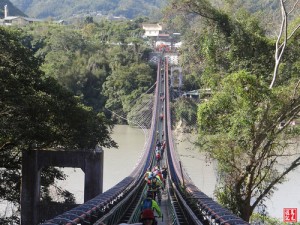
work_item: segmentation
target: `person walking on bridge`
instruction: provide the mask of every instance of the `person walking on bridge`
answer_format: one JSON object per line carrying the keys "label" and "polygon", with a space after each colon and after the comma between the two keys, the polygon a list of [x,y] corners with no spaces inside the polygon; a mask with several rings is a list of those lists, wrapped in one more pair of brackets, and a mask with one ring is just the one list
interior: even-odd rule
{"label": "person walking on bridge", "polygon": [[147,209],[151,209],[152,211],[157,213],[158,217],[162,217],[161,209],[160,208],[158,204],[153,198],[153,193],[150,191],[147,192],[147,197],[142,201],[141,206],[141,213],[142,213]]}
{"label": "person walking on bridge", "polygon": [[157,199],[159,204],[160,206],[161,200],[161,189],[164,189],[163,183],[160,179],[159,176],[153,176],[150,180],[150,182],[148,184],[148,191],[151,191],[154,195],[153,200],[154,198],[155,200],[157,195]]}
{"label": "person walking on bridge", "polygon": [[155,217],[153,211],[150,209],[146,209],[142,214],[142,216],[141,223],[136,223],[132,224],[122,223],[118,225],[157,225],[157,220],[156,222]]}

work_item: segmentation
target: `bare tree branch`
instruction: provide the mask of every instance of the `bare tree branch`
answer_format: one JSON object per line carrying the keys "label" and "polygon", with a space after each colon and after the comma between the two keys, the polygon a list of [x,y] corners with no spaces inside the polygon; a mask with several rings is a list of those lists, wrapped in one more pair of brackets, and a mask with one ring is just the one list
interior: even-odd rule
{"label": "bare tree branch", "polygon": [[[281,6],[282,21],[280,31],[276,42],[275,59],[275,64],[273,74],[273,78],[271,83],[269,87],[271,89],[274,85],[276,79],[278,75],[278,71],[282,56],[285,50],[288,41],[300,27],[299,23],[294,29],[289,36],[287,36],[288,20],[288,15],[289,15],[294,11],[296,7],[300,0],[296,0],[296,1],[289,12],[287,14],[287,10],[285,6],[286,1],[284,0],[280,0]],[[283,41],[280,45],[280,42],[283,38]]]}
{"label": "bare tree branch", "polygon": [[295,32],[300,28],[300,23],[299,25],[295,27],[291,34],[289,35],[288,40],[292,37]]}
{"label": "bare tree branch", "polygon": [[288,15],[292,13],[297,5],[299,1],[300,0],[297,0],[290,11],[287,13]]}
{"label": "bare tree branch", "polygon": [[299,79],[294,89],[293,96],[294,99],[295,97],[297,92],[296,91],[298,88],[300,84],[300,80]]}
{"label": "bare tree branch", "polygon": [[297,167],[299,166],[300,162],[300,157],[298,157],[291,163],[289,167],[288,167],[275,179],[269,184],[267,188],[265,188],[261,195],[257,198],[253,204],[253,205],[257,205],[270,190],[291,171]]}
{"label": "bare tree branch", "polygon": [[[276,78],[278,74],[278,70],[280,63],[281,58],[285,49],[287,41],[287,15],[285,6],[283,0],[280,0],[281,6],[282,21],[279,35],[278,36],[276,43],[275,58],[275,66],[273,74],[273,78],[271,83],[269,87],[271,89],[273,86],[275,82]],[[284,39],[282,45],[280,45],[280,41],[282,38],[283,35],[284,37]]]}

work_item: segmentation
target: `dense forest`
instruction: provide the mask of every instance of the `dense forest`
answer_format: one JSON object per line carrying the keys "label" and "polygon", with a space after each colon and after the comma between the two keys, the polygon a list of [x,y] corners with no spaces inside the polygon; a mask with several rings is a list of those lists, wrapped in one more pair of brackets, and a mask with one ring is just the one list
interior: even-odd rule
{"label": "dense forest", "polygon": [[[255,208],[259,205],[263,205],[266,198],[271,198],[276,188],[276,184],[284,182],[286,174],[299,166],[299,156],[294,156],[283,171],[278,170],[278,160],[293,155],[285,150],[299,134],[299,126],[289,126],[295,120],[297,125],[300,108],[299,73],[300,69],[299,17],[300,7],[291,1],[282,6],[283,1],[201,0],[170,0],[165,10],[161,13],[167,32],[180,32],[183,45],[179,51],[180,61],[184,76],[183,90],[193,90],[203,88],[211,88],[212,92],[207,101],[200,103],[185,99],[181,99],[173,103],[177,120],[185,120],[186,125],[195,124],[199,139],[196,145],[210,157],[218,162],[218,172],[221,178],[215,193],[219,202],[246,220],[250,220]],[[64,149],[92,149],[97,145],[111,147],[116,145],[110,137],[110,129],[114,121],[107,109],[122,111],[129,115],[132,107],[129,103],[144,93],[155,83],[156,69],[147,60],[152,49],[147,44],[149,40],[142,38],[141,23],[150,21],[144,17],[138,17],[132,20],[113,21],[102,18],[96,21],[91,14],[86,14],[81,21],[63,26],[49,22],[19,27],[0,28],[0,116],[0,199],[13,203],[15,211],[12,216],[1,216],[0,224],[18,223],[21,176],[20,171],[22,157],[20,151],[32,149],[33,144],[37,149],[61,146]],[[139,15],[146,16],[151,15],[139,9],[137,15],[128,10],[128,15],[121,13],[116,5],[127,4],[122,10],[137,9],[139,1],[91,1],[87,4],[77,1],[70,1],[66,7],[55,1],[15,1],[11,1],[30,16],[64,18],[74,14],[97,9],[96,4],[103,4],[102,8],[115,15],[123,15],[129,18]],[[55,179],[64,179],[64,174],[57,169],[47,168],[42,174],[41,200],[46,201],[54,201],[48,189],[55,183]],[[74,202],[73,195],[56,186],[61,197],[60,201]],[[156,1],[143,1],[144,5],[159,6],[165,3]],[[185,119],[197,116],[197,122]],[[130,8],[131,3],[136,5]]]}

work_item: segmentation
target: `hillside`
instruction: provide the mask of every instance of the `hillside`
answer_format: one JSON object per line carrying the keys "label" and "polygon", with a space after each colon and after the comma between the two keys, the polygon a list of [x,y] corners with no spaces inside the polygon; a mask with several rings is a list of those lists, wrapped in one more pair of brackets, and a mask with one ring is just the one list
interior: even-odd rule
{"label": "hillside", "polygon": [[114,16],[123,16],[127,18],[133,18],[139,16],[145,16],[155,19],[161,17],[160,11],[161,7],[165,4],[166,0],[67,0],[63,1],[59,0],[10,0],[13,4],[22,10],[31,17],[42,18],[46,18],[51,17],[57,19],[65,19],[82,17],[91,16],[105,16],[109,15]]}
{"label": "hillside", "polygon": [[[63,0],[65,1],[57,0],[10,0],[16,7],[26,13],[29,17],[33,17],[43,19],[47,18],[60,19],[67,21],[71,21],[80,18],[86,18],[87,16],[91,16],[95,19],[108,16],[124,17],[130,19],[136,18],[137,16],[147,17],[151,20],[158,20],[162,18],[162,10],[169,0]],[[252,14],[257,14],[265,24],[272,24],[274,20],[280,20],[280,14],[278,11],[278,6],[279,2],[272,0],[231,0],[230,9],[226,8],[224,0],[209,0],[216,8],[223,9],[226,11],[230,10],[233,14],[238,8],[244,8]],[[4,1],[10,6],[11,4],[6,0],[0,0],[0,5],[5,5]],[[3,6],[0,10],[3,10]]]}
{"label": "hillside", "polygon": [[9,10],[9,15],[12,16],[26,16],[23,12],[16,7],[8,0],[0,0],[0,18],[3,18],[4,16],[4,6],[7,5]]}

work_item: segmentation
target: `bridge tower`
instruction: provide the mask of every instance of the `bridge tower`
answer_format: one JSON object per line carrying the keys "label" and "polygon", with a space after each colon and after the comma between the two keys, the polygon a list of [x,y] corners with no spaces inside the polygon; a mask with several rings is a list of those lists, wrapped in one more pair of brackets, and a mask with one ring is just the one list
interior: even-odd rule
{"label": "bridge tower", "polygon": [[183,84],[183,80],[182,69],[180,66],[176,66],[176,65],[171,67],[171,76],[170,74],[171,85],[170,85],[176,97],[182,96],[181,95],[181,88]]}
{"label": "bridge tower", "polygon": [[21,225],[37,225],[42,220],[48,219],[74,207],[74,204],[66,206],[55,204],[51,209],[51,205],[44,206],[40,201],[40,173],[42,168],[49,166],[66,167],[81,168],[85,174],[84,195],[84,200],[85,202],[95,197],[103,192],[103,157],[104,153],[100,147],[94,151],[70,151],[48,150],[24,150],[22,153],[22,179],[21,202]]}

